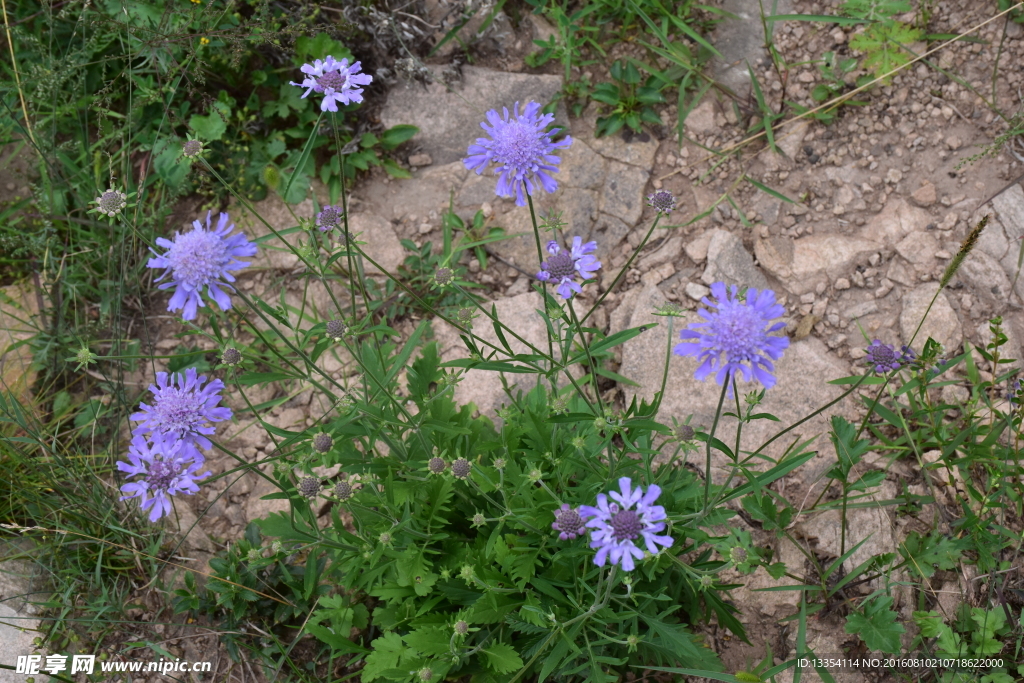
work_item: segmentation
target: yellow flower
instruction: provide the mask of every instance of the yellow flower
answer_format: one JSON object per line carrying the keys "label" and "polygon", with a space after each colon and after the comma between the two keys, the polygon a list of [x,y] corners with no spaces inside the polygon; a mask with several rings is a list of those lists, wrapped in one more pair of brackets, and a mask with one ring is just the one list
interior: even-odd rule
{"label": "yellow flower", "polygon": [[[201,45],[206,45],[210,43],[209,39],[205,37],[201,37],[200,41]],[[195,0],[192,1],[195,2]]]}

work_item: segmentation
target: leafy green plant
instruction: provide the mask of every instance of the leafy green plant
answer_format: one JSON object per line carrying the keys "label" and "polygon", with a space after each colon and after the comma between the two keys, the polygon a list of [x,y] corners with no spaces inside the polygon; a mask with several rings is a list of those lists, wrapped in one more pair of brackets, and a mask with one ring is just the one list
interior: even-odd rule
{"label": "leafy green plant", "polygon": [[848,0],[839,9],[847,16],[863,20],[868,23],[864,31],[856,34],[850,40],[850,48],[865,53],[861,66],[873,72],[877,78],[885,75],[884,83],[891,81],[891,72],[910,62],[913,56],[906,50],[905,46],[921,39],[924,31],[891,19],[895,15],[910,11],[910,3],[905,0]]}
{"label": "leafy green plant", "polygon": [[915,646],[924,645],[930,646],[928,651],[936,657],[964,660],[965,666],[948,668],[940,673],[937,679],[942,683],[1009,683],[1020,679],[1008,672],[1008,668],[1019,675],[1024,675],[1024,665],[1013,666],[1020,651],[1019,639],[1012,659],[1008,656],[1010,667],[980,666],[970,660],[990,661],[1008,648],[1009,644],[1005,639],[1013,632],[1013,624],[1007,622],[1005,610],[998,607],[990,609],[962,605],[952,624],[945,623],[942,615],[936,611],[914,611],[913,618],[921,633],[915,640]]}
{"label": "leafy green plant", "polygon": [[592,99],[612,107],[610,114],[597,118],[596,136],[613,135],[625,125],[635,132],[641,132],[642,123],[661,125],[661,119],[651,105],[666,102],[657,85],[657,79],[652,75],[641,85],[641,74],[632,61],[617,60],[610,66],[610,74],[617,83],[601,83],[596,86],[591,94]]}

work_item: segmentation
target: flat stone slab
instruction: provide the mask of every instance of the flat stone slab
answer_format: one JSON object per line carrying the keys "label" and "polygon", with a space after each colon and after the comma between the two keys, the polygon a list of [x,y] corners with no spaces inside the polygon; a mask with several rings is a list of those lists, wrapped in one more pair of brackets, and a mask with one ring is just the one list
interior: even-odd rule
{"label": "flat stone slab", "polygon": [[[449,93],[441,83],[433,83],[425,87],[418,83],[396,87],[389,93],[388,100],[381,114],[382,123],[388,127],[404,124],[416,125],[420,130],[412,140],[422,153],[429,155],[435,164],[447,164],[460,160],[466,156],[468,148],[477,138],[487,136],[480,124],[486,120],[486,112],[495,108],[500,114],[503,107],[508,107],[511,116],[516,101],[520,102],[520,111],[530,101],[537,101],[543,106],[547,105],[561,89],[562,79],[557,76],[508,73],[464,65],[462,86]],[[556,122],[568,129],[568,119],[562,103],[556,114]]]}

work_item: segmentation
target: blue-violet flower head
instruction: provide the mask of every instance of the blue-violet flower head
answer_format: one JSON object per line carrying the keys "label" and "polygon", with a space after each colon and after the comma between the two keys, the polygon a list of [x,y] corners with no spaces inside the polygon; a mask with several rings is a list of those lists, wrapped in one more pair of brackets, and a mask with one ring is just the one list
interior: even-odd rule
{"label": "blue-violet flower head", "polygon": [[784,308],[776,302],[774,291],[749,288],[743,298],[737,297],[737,288],[734,284],[728,292],[724,283],[718,282],[711,285],[711,291],[717,301],[713,303],[706,297],[701,300],[707,306],[717,308],[713,313],[701,308],[698,313],[705,321],[692,323],[679,334],[683,342],[675,346],[674,353],[683,356],[695,356],[701,362],[695,373],[696,379],[703,381],[711,372],[716,372],[716,381],[720,386],[738,370],[746,381],[756,380],[768,389],[775,385],[773,360],[778,360],[789,345],[788,336],[769,336],[786,326],[783,322],[771,324],[772,320],[784,315]]}
{"label": "blue-violet flower head", "polygon": [[581,293],[583,288],[575,281],[578,274],[584,281],[591,278],[601,266],[601,262],[591,255],[597,248],[597,243],[593,241],[583,244],[581,237],[575,236],[570,250],[565,250],[555,241],[550,241],[547,246],[547,251],[551,256],[541,264],[541,271],[536,275],[539,280],[558,284],[556,292],[566,300],[571,299],[574,293]]}
{"label": "blue-violet flower head", "polygon": [[[673,541],[670,535],[657,535],[665,529],[666,512],[662,506],[653,504],[662,490],[656,485],[651,485],[645,493],[639,486],[634,489],[630,477],[619,478],[620,492],[613,491],[607,496],[603,493],[597,495],[597,506],[580,506],[579,515],[587,520],[586,524],[591,530],[591,548],[598,550],[593,560],[597,566],[603,566],[608,561],[628,572],[635,568],[634,559],[642,559],[645,553],[636,543],[641,540],[649,553],[655,556],[660,550],[659,546],[671,547]],[[609,495],[614,502],[608,503]]]}
{"label": "blue-violet flower head", "polygon": [[161,280],[170,275],[171,280],[159,285],[159,289],[176,288],[168,306],[168,311],[182,310],[183,320],[192,320],[196,317],[197,307],[206,305],[200,294],[203,287],[207,287],[207,293],[224,311],[232,307],[230,296],[223,289],[235,289],[228,283],[236,281],[231,272],[249,266],[248,262],[238,261],[240,257],[255,256],[258,248],[241,233],[229,236],[235,226],[229,223],[229,216],[225,213],[220,214],[216,229],[211,229],[211,213],[208,212],[205,228],[199,220],[193,222],[193,230],[183,235],[175,231],[173,241],[162,238],[156,238],[156,244],[168,251],[162,255],[151,249],[155,255],[147,264],[149,268],[162,268],[167,270],[156,280]]}
{"label": "blue-violet flower head", "polygon": [[136,436],[132,439],[128,454],[129,462],[117,461],[117,467],[129,477],[140,476],[136,480],[122,485],[121,490],[125,495],[120,499],[139,498],[142,511],[150,510],[149,521],[155,522],[172,511],[171,497],[180,493],[192,495],[199,491],[196,481],[210,475],[209,471],[197,474],[204,464],[204,459],[193,443],[157,433],[150,444],[143,436]]}
{"label": "blue-violet flower head", "polygon": [[877,373],[884,373],[900,369],[903,365],[914,360],[915,355],[911,349],[904,345],[901,352],[898,356],[893,345],[883,343],[876,338],[866,349],[865,364],[873,369]]}
{"label": "blue-violet flower head", "polygon": [[207,376],[197,376],[196,368],[188,368],[184,374],[160,372],[156,374],[157,384],[149,387],[155,398],[152,406],[140,402],[140,411],[130,416],[130,420],[142,422],[133,431],[134,436],[149,433],[187,441],[205,449],[211,448],[212,442],[203,435],[213,434],[216,430],[207,422],[219,422],[232,418],[232,411],[226,407],[218,407],[221,397],[220,392],[224,387],[223,380],[215,379],[204,386]]}
{"label": "blue-violet flower head", "polygon": [[555,131],[544,131],[554,119],[554,114],[540,114],[541,105],[535,102],[528,103],[520,115],[518,101],[514,108],[513,118],[510,118],[508,109],[504,106],[502,116],[494,108],[486,113],[490,125],[481,121],[481,126],[491,138],[480,138],[468,147],[468,155],[463,161],[467,169],[474,170],[479,176],[492,161],[496,164],[495,174],[499,176],[496,188],[496,195],[509,198],[515,192],[517,206],[526,206],[524,186],[527,194],[533,196],[537,181],[548,194],[557,191],[557,183],[549,173],[558,172],[559,157],[551,155],[556,149],[569,147],[573,141],[569,135],[556,143],[551,139]]}
{"label": "blue-violet flower head", "polygon": [[554,512],[555,522],[551,525],[553,530],[558,531],[560,540],[571,540],[585,533],[585,527],[583,519],[580,515],[578,510],[573,509],[567,504],[562,504],[560,508]]}
{"label": "blue-violet flower head", "polygon": [[338,112],[338,102],[344,105],[363,102],[363,89],[358,86],[367,85],[372,82],[372,76],[361,73],[361,64],[357,61],[349,65],[347,57],[339,62],[329,55],[323,60],[316,59],[313,64],[304,64],[300,69],[306,76],[301,84],[293,82],[289,84],[306,88],[306,92],[300,97],[305,98],[313,91],[325,95],[321,105],[322,111]]}
{"label": "blue-violet flower head", "polygon": [[342,227],[342,219],[344,215],[343,207],[339,206],[325,205],[321,211],[317,215],[316,220],[316,224],[321,232],[327,232]]}

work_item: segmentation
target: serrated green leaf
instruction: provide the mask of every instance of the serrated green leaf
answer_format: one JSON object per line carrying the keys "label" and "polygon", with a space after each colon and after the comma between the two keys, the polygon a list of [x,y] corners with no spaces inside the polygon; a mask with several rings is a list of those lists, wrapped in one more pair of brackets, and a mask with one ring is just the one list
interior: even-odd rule
{"label": "serrated green leaf", "polygon": [[889,653],[897,653],[901,648],[900,635],[905,632],[905,628],[896,622],[897,614],[890,608],[894,599],[890,596],[878,596],[872,600],[864,604],[862,612],[855,612],[848,617],[845,632],[859,635],[865,643],[869,649]]}
{"label": "serrated green leaf", "polygon": [[486,658],[486,662],[489,668],[500,674],[508,673],[519,670],[523,667],[523,661],[513,647],[505,643],[496,643],[482,651]]}

